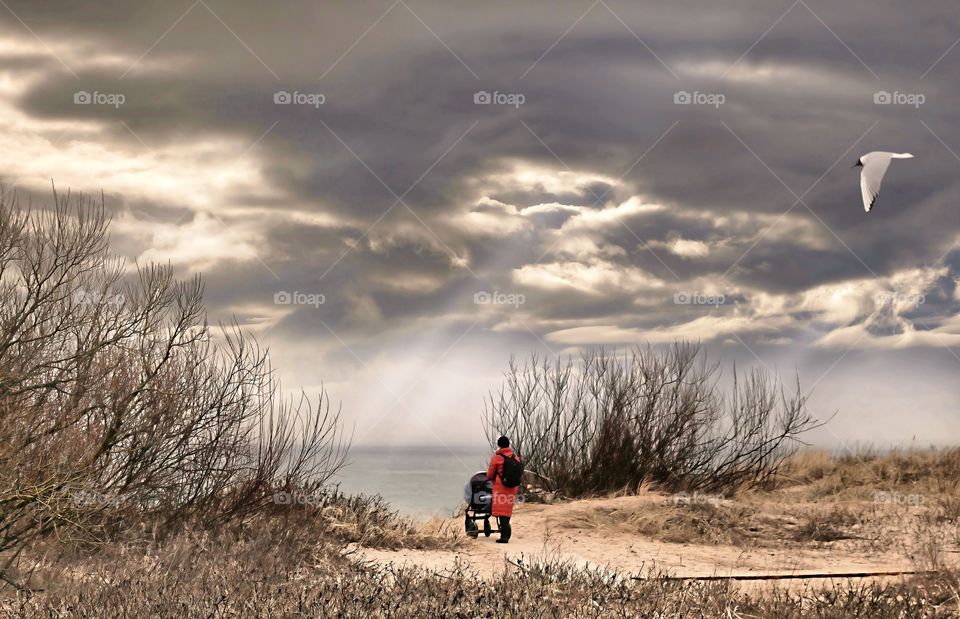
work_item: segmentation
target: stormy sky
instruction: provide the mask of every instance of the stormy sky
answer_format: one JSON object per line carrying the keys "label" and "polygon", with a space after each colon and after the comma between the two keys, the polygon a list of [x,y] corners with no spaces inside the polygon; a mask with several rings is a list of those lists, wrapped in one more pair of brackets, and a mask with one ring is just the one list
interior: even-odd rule
{"label": "stormy sky", "polygon": [[[960,11],[954,2],[694,1],[461,2],[457,1],[256,2],[216,0],[129,3],[3,0],[0,16],[0,181],[23,196],[47,201],[50,185],[103,195],[113,216],[112,247],[131,264],[171,260],[182,275],[202,272],[212,321],[235,319],[267,345],[286,390],[326,388],[342,406],[358,443],[475,444],[484,440],[480,417],[485,392],[497,386],[510,356],[576,354],[580,349],[700,339],[725,368],[761,367],[799,380],[818,416],[835,418],[813,437],[818,444],[926,445],[960,438],[960,293],[956,284],[960,258]],[[916,158],[892,164],[873,212],[863,212],[856,160],[870,150],[912,152]]]}

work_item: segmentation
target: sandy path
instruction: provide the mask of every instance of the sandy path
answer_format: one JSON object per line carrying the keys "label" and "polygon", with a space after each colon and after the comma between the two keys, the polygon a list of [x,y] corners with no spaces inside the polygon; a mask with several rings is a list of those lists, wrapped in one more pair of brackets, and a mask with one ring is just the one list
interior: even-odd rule
{"label": "sandy path", "polygon": [[[823,548],[803,548],[791,543],[776,547],[745,548],[729,545],[683,544],[661,542],[617,526],[604,526],[591,523],[591,515],[616,510],[641,510],[666,499],[657,495],[588,500],[556,505],[523,505],[516,508],[513,520],[513,537],[508,545],[494,543],[497,533],[489,538],[467,539],[462,548],[455,551],[441,550],[400,550],[396,551],[364,549],[360,551],[368,560],[446,571],[460,561],[486,577],[503,569],[507,561],[528,563],[542,557],[560,558],[580,565],[614,569],[620,572],[646,576],[652,569],[678,576],[772,574],[911,570],[912,566],[905,556],[894,552],[875,553],[840,551]],[[455,525],[462,527],[462,519],[455,519]]]}

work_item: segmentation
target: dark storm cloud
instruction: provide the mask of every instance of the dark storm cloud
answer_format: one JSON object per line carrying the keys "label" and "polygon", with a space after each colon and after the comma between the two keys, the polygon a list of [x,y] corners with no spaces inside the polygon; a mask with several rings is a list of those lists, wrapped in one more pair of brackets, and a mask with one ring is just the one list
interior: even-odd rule
{"label": "dark storm cloud", "polygon": [[[0,48],[2,74],[26,81],[9,103],[37,124],[73,123],[60,144],[86,144],[154,159],[131,168],[167,163],[195,145],[214,144],[223,160],[249,161],[262,177],[255,188],[224,181],[216,200],[178,194],[178,185],[131,196],[113,188],[113,174],[92,175],[85,190],[105,190],[117,215],[133,222],[116,236],[116,248],[129,256],[163,243],[175,253],[217,240],[214,258],[202,262],[213,313],[270,328],[271,338],[331,340],[326,326],[363,342],[420,324],[437,329],[436,348],[446,348],[442,328],[471,324],[525,344],[578,325],[620,329],[624,333],[677,329],[705,318],[713,320],[692,336],[730,329],[758,348],[775,339],[812,347],[823,334],[858,323],[878,337],[945,328],[957,310],[955,252],[938,262],[957,238],[958,114],[960,47],[939,59],[956,41],[954,4],[879,2],[625,2],[477,3],[405,2],[262,3],[211,1],[205,3],[9,2],[10,7],[68,67],[64,68],[11,14],[0,15],[10,47]],[[862,213],[855,159],[870,150],[910,151],[917,157],[891,165],[874,213]],[[872,291],[903,285],[897,273],[945,267],[947,272],[930,278],[927,302],[913,309],[875,306]],[[177,232],[201,225],[206,208],[245,242],[205,238],[177,244]],[[709,290],[727,295],[719,308],[677,305],[675,292]],[[520,292],[527,300],[518,308],[477,306],[477,291]],[[322,307],[273,305],[280,290],[324,294]],[[120,107],[74,104],[77,90],[124,94]],[[923,94],[920,107],[874,104],[877,91]],[[276,105],[277,91],[323,94],[323,105]],[[522,105],[475,104],[478,91],[523,96]],[[675,104],[678,92],[724,97],[718,106]],[[856,299],[842,312],[824,300],[848,283]],[[202,181],[221,172],[199,157],[195,174]]]}

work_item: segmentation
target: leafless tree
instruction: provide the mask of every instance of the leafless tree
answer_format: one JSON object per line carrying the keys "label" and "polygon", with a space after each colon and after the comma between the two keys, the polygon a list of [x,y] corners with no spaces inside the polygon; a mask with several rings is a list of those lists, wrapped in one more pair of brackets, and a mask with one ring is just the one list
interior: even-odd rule
{"label": "leafless tree", "polygon": [[572,358],[550,362],[534,356],[523,367],[511,359],[501,390],[491,393],[485,409],[485,423],[491,443],[501,434],[508,434],[540,486],[572,496],[631,488],[647,482],[672,490],[724,491],[764,483],[798,443],[800,435],[819,424],[807,411],[806,398],[798,390],[790,397],[777,379],[755,370],[743,380],[734,367],[732,387],[728,394],[719,387],[719,365],[708,363],[699,344],[677,343],[664,351],[637,347],[624,356],[602,350],[588,350],[576,364]]}
{"label": "leafless tree", "polygon": [[51,208],[28,211],[11,194],[0,195],[0,550],[13,555],[32,539],[49,534],[94,537],[116,524],[134,519],[151,521],[158,530],[189,518],[205,526],[243,518],[267,505],[276,491],[322,485],[344,464],[349,441],[341,433],[338,414],[322,391],[317,402],[283,399],[266,353],[232,325],[218,341],[206,322],[200,278],[177,282],[170,266],[147,265],[130,273],[108,251],[108,220],[101,202],[55,194]]}

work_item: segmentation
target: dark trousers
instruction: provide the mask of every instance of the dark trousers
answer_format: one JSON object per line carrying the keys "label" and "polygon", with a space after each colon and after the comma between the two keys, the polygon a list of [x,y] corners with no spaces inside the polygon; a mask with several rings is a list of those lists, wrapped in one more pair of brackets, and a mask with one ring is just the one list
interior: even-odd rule
{"label": "dark trousers", "polygon": [[500,532],[500,538],[504,540],[509,540],[511,536],[512,529],[510,523],[510,517],[497,516],[498,527]]}

